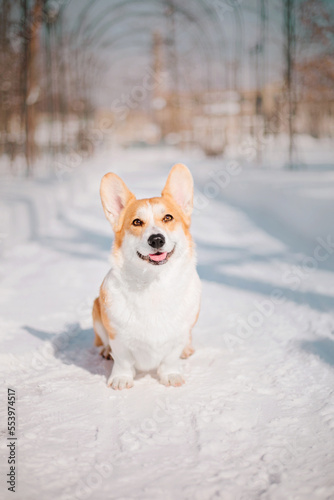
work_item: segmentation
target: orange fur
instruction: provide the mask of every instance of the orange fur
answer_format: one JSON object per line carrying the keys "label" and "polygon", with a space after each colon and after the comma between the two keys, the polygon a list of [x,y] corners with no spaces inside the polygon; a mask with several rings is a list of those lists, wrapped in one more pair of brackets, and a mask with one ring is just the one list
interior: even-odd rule
{"label": "orange fur", "polygon": [[199,316],[200,310],[200,308],[199,308],[194,322],[189,332],[189,343],[184,349],[181,355],[182,360],[183,359],[187,358],[192,355],[195,351],[193,347],[192,346],[192,330],[197,322]]}
{"label": "orange fur", "polygon": [[[92,313],[93,317],[93,321],[99,321],[104,327],[108,335],[111,339],[115,338],[115,333],[112,327],[111,327],[105,306],[109,300],[107,293],[104,289],[102,284],[100,289],[100,293],[99,297],[95,299]],[[102,346],[103,343],[98,334],[94,329],[95,336],[95,340],[94,342],[96,346]]]}
{"label": "orange fur", "polygon": [[[96,298],[93,305],[92,315],[93,317],[93,323],[94,325],[94,321],[98,321],[102,323],[101,319],[100,304],[99,298]],[[103,343],[100,338],[96,331],[94,329],[95,336],[94,345],[99,347],[103,345]]]}

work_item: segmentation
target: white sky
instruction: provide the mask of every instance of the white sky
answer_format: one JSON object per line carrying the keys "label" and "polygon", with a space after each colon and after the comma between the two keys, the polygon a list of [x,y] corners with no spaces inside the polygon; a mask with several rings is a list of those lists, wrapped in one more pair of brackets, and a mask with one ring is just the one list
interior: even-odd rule
{"label": "white sky", "polygon": [[[256,84],[256,59],[254,47],[260,40],[260,27],[259,16],[260,0],[186,0],[173,0],[178,11],[174,16],[174,37],[178,55],[176,72],[174,59],[166,58],[164,66],[168,73],[169,80],[174,83],[177,78],[179,90],[193,90],[210,85],[211,88],[232,87],[234,80],[234,62],[236,55],[238,62],[238,88],[254,88]],[[109,106],[112,101],[128,89],[140,84],[145,76],[147,67],[152,66],[153,56],[152,48],[153,32],[159,31],[167,44],[172,38],[172,17],[166,15],[167,4],[166,0],[145,0],[137,1],[103,0],[87,1],[71,0],[66,10],[69,28],[80,24],[80,35],[77,39],[80,45],[84,37],[91,37],[89,44],[91,50],[99,55],[105,66],[96,94],[97,104]],[[266,67],[265,72],[265,81],[270,82],[281,79],[283,70],[282,0],[267,0],[268,17],[265,48]],[[85,6],[90,6],[84,18],[83,14]],[[165,45],[164,53],[168,52]]]}

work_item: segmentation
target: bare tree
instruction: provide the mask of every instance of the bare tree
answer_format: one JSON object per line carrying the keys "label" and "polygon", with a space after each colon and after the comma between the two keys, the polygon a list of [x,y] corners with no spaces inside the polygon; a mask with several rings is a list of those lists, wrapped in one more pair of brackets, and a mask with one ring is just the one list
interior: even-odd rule
{"label": "bare tree", "polygon": [[324,116],[333,114],[334,106],[334,9],[327,3],[322,0],[308,0],[300,6],[299,12],[299,16],[301,27],[301,38],[303,46],[303,52],[297,65],[296,68],[301,97],[309,112],[309,123],[310,133],[317,138],[321,133],[321,126]]}
{"label": "bare tree", "polygon": [[283,26],[285,38],[284,45],[285,75],[285,84],[287,96],[288,110],[288,123],[289,145],[289,168],[293,168],[295,147],[294,140],[295,130],[295,126],[294,122],[296,111],[295,80],[294,82],[295,74],[296,34],[295,0],[284,0],[284,19]]}
{"label": "bare tree", "polygon": [[[63,11],[66,7],[66,1],[59,5],[49,0],[0,0],[0,153],[7,155],[13,164],[17,153],[23,152],[26,162],[26,172],[29,176],[33,174],[38,148],[36,142],[36,131],[43,121],[50,137],[48,151],[56,154],[82,147],[82,136],[76,144],[72,133],[70,141],[66,129],[66,123],[70,116],[77,116],[85,137],[89,134],[90,120],[92,110],[90,89],[96,84],[95,80],[100,70],[97,66],[98,57],[81,36],[71,37],[71,28],[67,27]],[[54,134],[55,129],[54,124],[61,128],[61,134]],[[80,101],[82,105],[76,105]]]}
{"label": "bare tree", "polygon": [[38,79],[37,61],[39,49],[39,34],[42,23],[42,13],[44,4],[44,0],[36,0],[30,10],[28,0],[22,0],[22,22],[24,43],[23,44],[22,79],[22,116],[24,121],[25,135],[25,152],[27,167],[27,175],[32,175],[33,163],[36,158],[36,145],[35,140],[36,118],[36,104],[40,91]]}

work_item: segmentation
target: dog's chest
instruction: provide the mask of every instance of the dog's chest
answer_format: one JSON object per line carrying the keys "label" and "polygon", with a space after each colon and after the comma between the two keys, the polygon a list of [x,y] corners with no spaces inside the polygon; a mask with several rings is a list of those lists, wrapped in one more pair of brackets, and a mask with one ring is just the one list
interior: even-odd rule
{"label": "dog's chest", "polygon": [[112,280],[109,285],[111,297],[108,314],[117,336],[121,341],[132,353],[136,359],[138,367],[142,369],[150,369],[158,365],[166,354],[174,349],[182,349],[185,345],[189,329],[190,315],[194,309],[192,302],[196,301],[196,293],[190,289],[192,276],[190,274],[177,281],[176,287],[166,283],[155,283],[148,287],[132,290],[125,286],[119,286],[116,293]]}
{"label": "dog's chest", "polygon": [[175,330],[182,328],[182,323],[184,307],[184,293],[180,290],[174,290],[162,287],[152,287],[148,290],[137,290],[131,291],[127,290],[121,291],[113,298],[110,310],[111,317],[111,321],[115,321],[117,325],[116,330],[123,338],[126,336],[133,339],[142,339],[146,341],[154,341],[155,338],[157,343],[162,342],[172,335]]}

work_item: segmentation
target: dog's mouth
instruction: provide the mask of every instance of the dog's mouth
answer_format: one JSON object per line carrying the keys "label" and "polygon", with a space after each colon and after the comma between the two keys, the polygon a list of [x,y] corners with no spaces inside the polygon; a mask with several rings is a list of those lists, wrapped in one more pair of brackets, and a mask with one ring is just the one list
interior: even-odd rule
{"label": "dog's mouth", "polygon": [[157,252],[153,254],[149,254],[146,256],[142,255],[141,253],[137,251],[138,256],[143,260],[144,260],[154,265],[162,265],[168,262],[169,258],[171,257],[174,252],[175,248],[175,245],[171,252]]}

